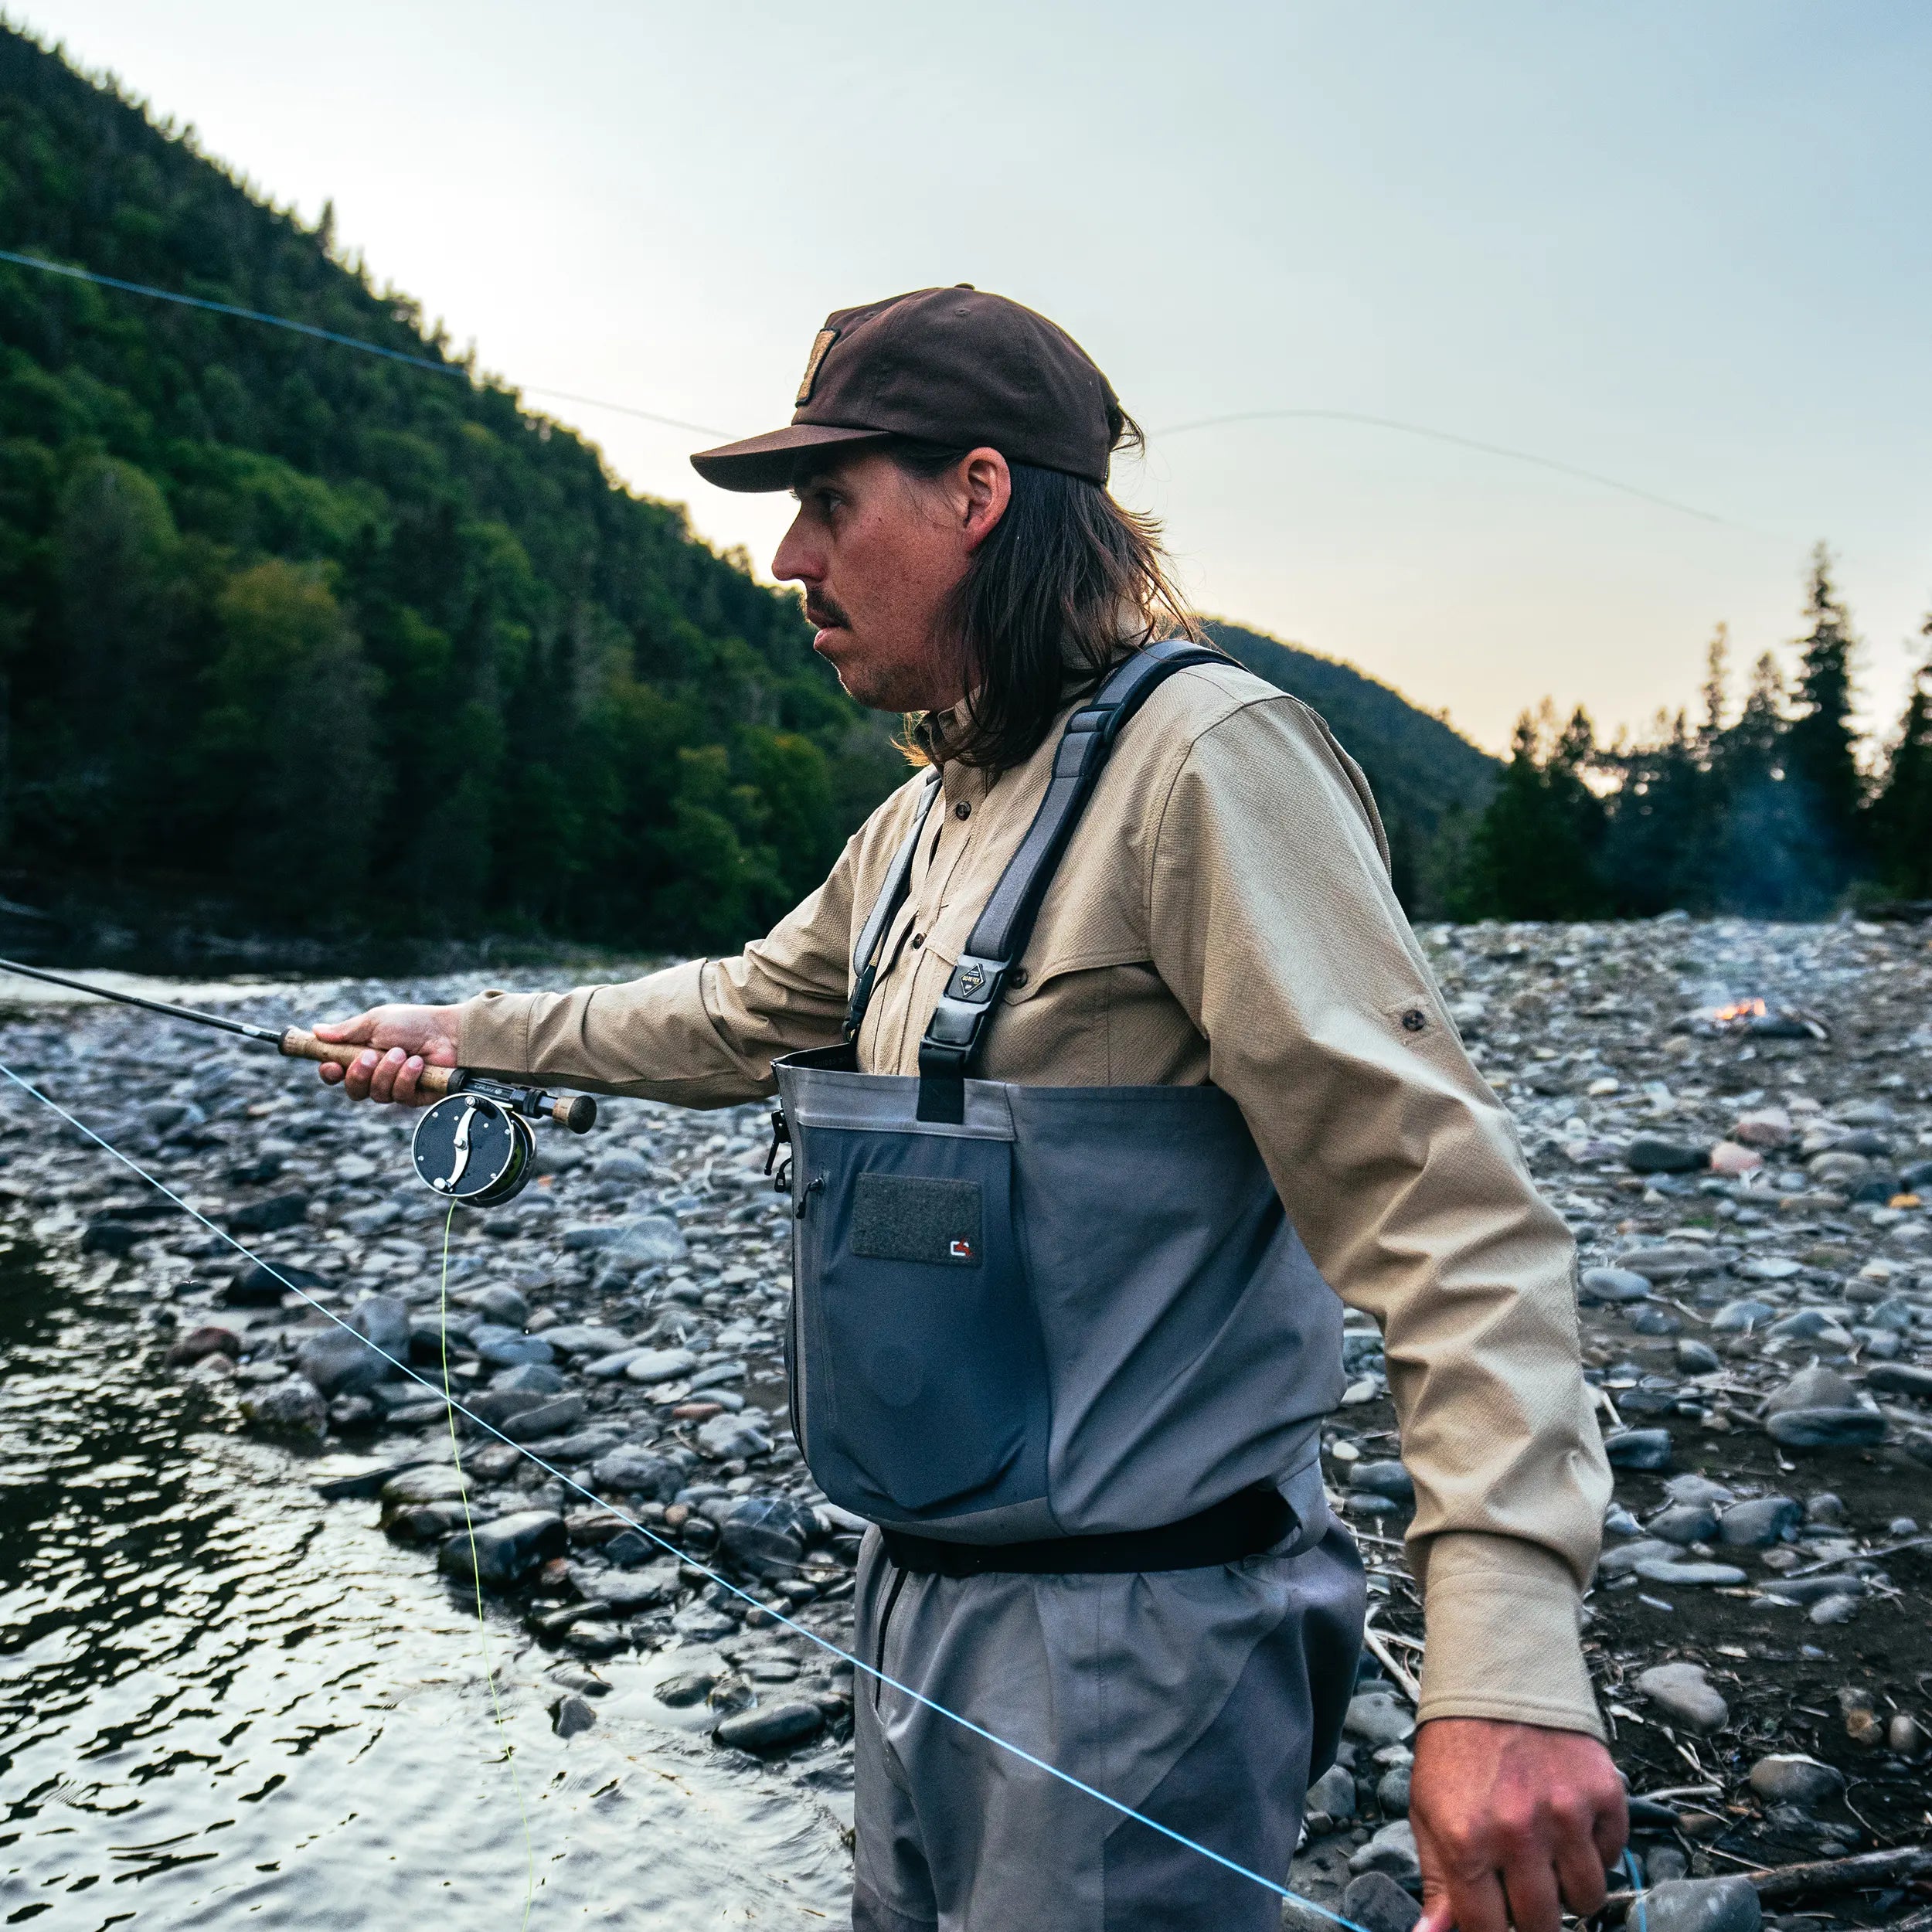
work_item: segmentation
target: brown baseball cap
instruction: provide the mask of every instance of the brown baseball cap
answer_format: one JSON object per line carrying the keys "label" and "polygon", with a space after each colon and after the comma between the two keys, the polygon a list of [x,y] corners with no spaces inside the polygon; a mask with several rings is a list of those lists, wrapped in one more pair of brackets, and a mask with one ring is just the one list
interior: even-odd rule
{"label": "brown baseball cap", "polygon": [[789,427],[692,455],[692,463],[705,480],[732,492],[771,492],[791,487],[804,457],[817,450],[832,454],[906,437],[963,447],[987,444],[1013,462],[1069,473],[1104,485],[1124,419],[1109,382],[1074,340],[1052,321],[1015,302],[963,285],[923,290],[829,315],[815,339]]}

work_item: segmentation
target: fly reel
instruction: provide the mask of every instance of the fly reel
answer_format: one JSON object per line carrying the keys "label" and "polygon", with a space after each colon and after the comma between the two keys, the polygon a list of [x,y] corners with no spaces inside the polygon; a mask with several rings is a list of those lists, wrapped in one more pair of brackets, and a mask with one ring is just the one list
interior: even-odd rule
{"label": "fly reel", "polygon": [[491,1207],[515,1197],[535,1175],[536,1150],[532,1119],[553,1118],[577,1133],[587,1131],[596,1118],[596,1101],[585,1095],[562,1103],[532,1089],[515,1087],[463,1073],[461,1085],[428,1107],[418,1121],[412,1141],[413,1162],[418,1175],[439,1196],[474,1207]]}

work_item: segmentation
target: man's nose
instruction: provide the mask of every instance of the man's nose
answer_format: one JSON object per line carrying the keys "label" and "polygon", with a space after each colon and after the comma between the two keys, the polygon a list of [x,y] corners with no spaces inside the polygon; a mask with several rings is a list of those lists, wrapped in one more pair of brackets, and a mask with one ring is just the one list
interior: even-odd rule
{"label": "man's nose", "polygon": [[825,573],[822,560],[801,530],[799,521],[795,520],[775,552],[771,566],[771,574],[776,581],[800,581],[809,584],[821,580]]}

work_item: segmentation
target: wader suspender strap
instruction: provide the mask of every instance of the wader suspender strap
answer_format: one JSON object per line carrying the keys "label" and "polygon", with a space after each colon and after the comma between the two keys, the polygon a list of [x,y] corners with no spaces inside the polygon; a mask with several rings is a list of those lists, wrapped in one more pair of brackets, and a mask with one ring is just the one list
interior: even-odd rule
{"label": "wader suspender strap", "polygon": [[1052,878],[1121,729],[1148,696],[1169,675],[1192,665],[1226,663],[1224,654],[1176,640],[1154,644],[1133,652],[1111,674],[1095,696],[1070,716],[1056,751],[1048,787],[1029,830],[987,902],[937,1006],[919,1049],[918,1120],[958,1124],[964,1119],[964,1082],[974,1070],[985,1032],[1009,973],[1024,954]]}
{"label": "wader suspender strap", "polygon": [[847,1043],[855,1043],[873,991],[879,954],[886,931],[906,896],[917,845],[940,787],[940,774],[935,770],[928,774],[912,828],[895,856],[886,879],[857,942],[853,960],[854,987],[843,1029],[843,1037]]}

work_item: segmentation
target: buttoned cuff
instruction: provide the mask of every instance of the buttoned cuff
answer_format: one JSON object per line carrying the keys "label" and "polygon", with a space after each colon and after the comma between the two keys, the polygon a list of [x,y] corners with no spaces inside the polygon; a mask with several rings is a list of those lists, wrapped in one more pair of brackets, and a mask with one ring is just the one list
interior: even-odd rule
{"label": "buttoned cuff", "polygon": [[532,1012],[541,995],[488,991],[462,1003],[459,1009],[458,1062],[467,1068],[517,1077],[530,1073],[529,1036]]}
{"label": "buttoned cuff", "polygon": [[1427,1638],[1417,1721],[1451,1716],[1485,1718],[1583,1732],[1603,1740],[1605,1733],[1580,1648],[1580,1597],[1569,1570],[1552,1552],[1519,1539],[1471,1532],[1444,1532],[1428,1539],[1424,1602]]}

